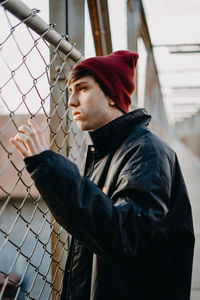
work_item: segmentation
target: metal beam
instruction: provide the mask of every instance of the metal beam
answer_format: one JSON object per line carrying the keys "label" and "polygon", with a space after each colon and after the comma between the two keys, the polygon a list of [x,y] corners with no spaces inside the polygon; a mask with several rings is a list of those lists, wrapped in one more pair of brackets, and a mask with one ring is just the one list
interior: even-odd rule
{"label": "metal beam", "polygon": [[[84,28],[84,18],[85,20],[84,11],[84,0],[67,0],[67,8],[66,6],[67,11],[66,30],[67,33],[72,41],[75,42],[76,48],[83,53],[84,53],[84,33],[85,35]],[[52,0],[57,4],[60,1],[56,1]]]}
{"label": "metal beam", "polygon": [[[138,40],[140,32],[141,21],[141,17],[140,13],[141,9],[140,10],[141,5],[141,1],[139,0],[128,0],[127,3],[127,35],[128,49],[137,52],[138,48]],[[132,101],[130,108],[130,109],[134,109],[137,107],[138,99],[138,75],[136,70],[135,77],[135,89],[134,93],[131,97]]]}
{"label": "metal beam", "polygon": [[107,0],[88,0],[88,6],[91,23],[94,41],[96,53],[97,56],[106,55],[112,52],[112,45],[110,27],[108,8]]}
{"label": "metal beam", "polygon": [[142,36],[143,41],[148,52],[152,52],[152,46],[149,32],[144,10],[143,5],[141,0],[128,0],[127,3],[127,13],[128,33],[128,48],[134,51],[137,51],[137,39]]}
{"label": "metal beam", "polygon": [[141,19],[140,36],[142,37],[145,45],[148,52],[152,52],[152,45],[150,36],[147,23],[146,20],[146,18],[144,10],[142,3],[142,1],[140,0],[141,18]]}
{"label": "metal beam", "polygon": [[200,88],[200,86],[174,86],[172,87],[171,88],[171,89],[178,90],[199,90]]}
{"label": "metal beam", "polygon": [[137,51],[137,41],[140,35],[141,19],[141,1],[139,0],[128,0],[127,3],[127,29],[128,49],[131,50],[138,52]]}
{"label": "metal beam", "polygon": [[167,131],[166,130],[168,126],[168,122],[165,110],[160,87],[159,79],[158,79],[156,67],[153,56],[153,53],[148,53],[146,69],[145,92],[145,106],[152,116],[152,125],[155,131],[156,130],[162,137],[162,134]]}
{"label": "metal beam", "polygon": [[167,73],[172,74],[185,73],[189,72],[190,73],[195,72],[193,73],[198,72],[199,74],[200,70],[200,69],[196,68],[197,69],[191,68],[191,69],[189,68],[187,69],[172,69],[164,70],[162,69],[158,70],[158,73],[163,74],[169,74]]}
{"label": "metal beam", "polygon": [[200,53],[200,50],[192,50],[184,51],[180,51],[176,50],[178,51],[170,51],[170,54],[193,54]]}
{"label": "metal beam", "polygon": [[183,44],[161,44],[153,45],[153,47],[174,47],[172,48],[177,47],[196,47],[196,46],[200,47],[200,44],[196,43],[188,43]]}

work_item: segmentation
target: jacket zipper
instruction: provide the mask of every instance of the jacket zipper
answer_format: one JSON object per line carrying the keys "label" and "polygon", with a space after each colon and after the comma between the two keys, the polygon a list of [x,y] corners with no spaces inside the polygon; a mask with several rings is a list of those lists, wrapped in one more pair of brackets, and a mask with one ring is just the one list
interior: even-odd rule
{"label": "jacket zipper", "polygon": [[90,174],[89,179],[91,179],[94,169],[94,156],[95,148],[93,147],[91,147],[92,159],[92,164]]}

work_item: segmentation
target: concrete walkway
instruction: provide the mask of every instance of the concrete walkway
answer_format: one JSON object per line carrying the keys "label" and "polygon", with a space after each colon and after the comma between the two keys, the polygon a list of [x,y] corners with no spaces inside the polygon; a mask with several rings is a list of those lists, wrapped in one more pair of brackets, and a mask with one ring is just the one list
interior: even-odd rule
{"label": "concrete walkway", "polygon": [[182,170],[190,198],[193,214],[194,227],[196,239],[195,246],[195,250],[193,268],[192,285],[191,296],[191,300],[200,300],[200,159],[196,156],[178,140],[172,140],[169,144],[177,153]]}

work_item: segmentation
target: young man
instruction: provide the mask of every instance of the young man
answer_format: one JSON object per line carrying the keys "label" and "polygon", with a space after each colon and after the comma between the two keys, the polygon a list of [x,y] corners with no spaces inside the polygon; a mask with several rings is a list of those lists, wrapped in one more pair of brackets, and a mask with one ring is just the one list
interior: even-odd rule
{"label": "young man", "polygon": [[89,131],[93,145],[88,148],[84,177],[80,175],[76,165],[47,148],[40,130],[35,122],[30,120],[28,125],[21,126],[16,137],[11,140],[25,160],[25,164],[33,179],[36,186],[57,220],[73,237],[63,283],[62,300],[177,300],[189,300],[190,292],[194,239],[191,209],[186,189],[176,154],[169,146],[147,128],[151,118],[143,108],[128,113],[132,93],[134,89],[134,73],[138,57],[136,53],[128,51],[118,51],[104,57],[89,58],[78,64],[71,72],[69,78],[69,88],[70,94],[69,105],[72,109],[75,121],[80,129]]}

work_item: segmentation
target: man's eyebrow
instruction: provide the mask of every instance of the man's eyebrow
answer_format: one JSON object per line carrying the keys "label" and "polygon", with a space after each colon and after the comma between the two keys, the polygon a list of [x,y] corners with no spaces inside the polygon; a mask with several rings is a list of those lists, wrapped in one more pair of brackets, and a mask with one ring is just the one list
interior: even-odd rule
{"label": "man's eyebrow", "polygon": [[75,88],[76,87],[77,87],[81,85],[82,84],[89,83],[86,81],[81,81],[73,84]]}

